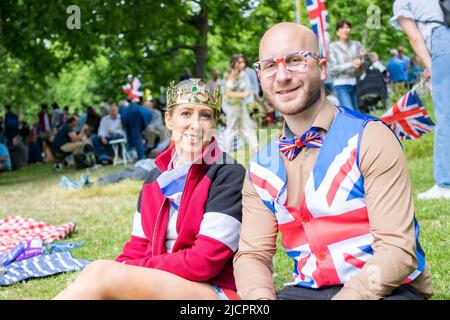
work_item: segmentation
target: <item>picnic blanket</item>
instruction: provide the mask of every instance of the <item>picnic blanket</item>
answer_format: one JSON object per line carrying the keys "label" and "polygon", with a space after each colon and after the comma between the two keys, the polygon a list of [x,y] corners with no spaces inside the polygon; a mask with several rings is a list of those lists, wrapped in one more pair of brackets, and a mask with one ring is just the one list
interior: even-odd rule
{"label": "picnic blanket", "polygon": [[0,271],[0,286],[7,286],[26,279],[33,278],[43,277],[52,275],[63,272],[81,270],[90,263],[89,261],[73,258],[70,252],[55,252],[47,255],[45,254],[38,255],[24,260],[14,261]]}
{"label": "picnic blanket", "polygon": [[10,216],[10,217],[0,220],[0,254],[11,249],[21,242],[31,240],[35,238],[39,238],[43,240],[47,243],[50,243],[56,240],[62,240],[69,234],[75,230],[75,223],[70,222],[56,227],[47,223],[35,220],[30,218],[26,218],[19,216]]}

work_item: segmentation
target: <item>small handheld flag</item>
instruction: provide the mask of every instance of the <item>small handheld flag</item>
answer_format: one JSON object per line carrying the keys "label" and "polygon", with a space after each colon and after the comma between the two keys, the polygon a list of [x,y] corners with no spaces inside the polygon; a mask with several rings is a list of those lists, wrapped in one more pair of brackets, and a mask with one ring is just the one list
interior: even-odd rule
{"label": "small handheld flag", "polygon": [[396,102],[380,119],[387,124],[394,132],[400,140],[409,140],[416,139],[423,135],[432,131],[434,127],[434,124],[428,114],[423,104],[414,89],[409,91]]}

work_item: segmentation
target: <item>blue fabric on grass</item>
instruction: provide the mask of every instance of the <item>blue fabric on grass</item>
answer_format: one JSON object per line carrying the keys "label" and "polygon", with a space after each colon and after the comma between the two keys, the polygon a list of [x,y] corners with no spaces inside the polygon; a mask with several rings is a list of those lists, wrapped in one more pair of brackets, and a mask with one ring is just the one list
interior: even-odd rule
{"label": "blue fabric on grass", "polygon": [[26,279],[44,277],[63,272],[73,271],[77,271],[81,270],[91,262],[85,260],[73,258],[70,252],[57,252],[47,255],[40,255],[27,259],[13,262],[4,268],[3,273],[0,273],[0,286],[5,286],[13,284]]}

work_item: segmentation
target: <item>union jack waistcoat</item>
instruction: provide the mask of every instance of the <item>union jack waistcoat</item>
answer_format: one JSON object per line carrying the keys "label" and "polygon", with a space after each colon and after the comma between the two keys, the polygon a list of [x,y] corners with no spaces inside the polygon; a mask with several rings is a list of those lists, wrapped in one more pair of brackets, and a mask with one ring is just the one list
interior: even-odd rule
{"label": "union jack waistcoat", "polygon": [[[372,243],[373,239],[370,229],[364,186],[364,180],[359,167],[359,154],[361,137],[365,125],[370,121],[380,120],[339,106],[339,110],[325,138],[314,167],[307,181],[300,200],[299,208],[286,208],[287,193],[286,172],[275,139],[255,155],[249,166],[249,177],[255,189],[263,202],[276,217],[282,237],[282,243],[286,253],[294,262],[293,281],[285,285],[317,288],[345,283],[358,272],[373,255]],[[418,269],[405,279],[404,283],[412,282],[424,269],[425,263],[424,253],[418,241],[419,233],[418,222],[414,220],[417,249],[416,254],[418,262]]]}

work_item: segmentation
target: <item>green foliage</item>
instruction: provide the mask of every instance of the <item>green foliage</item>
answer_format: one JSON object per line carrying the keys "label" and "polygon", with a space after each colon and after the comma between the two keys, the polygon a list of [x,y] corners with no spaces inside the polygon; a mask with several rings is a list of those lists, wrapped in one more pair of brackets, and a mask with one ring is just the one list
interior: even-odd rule
{"label": "green foliage", "polygon": [[[223,1],[201,0],[169,0],[163,1],[141,0],[80,0],[75,2],[81,9],[81,29],[69,30],[66,25],[69,15],[66,11],[73,1],[65,0],[56,1],[2,0],[0,4],[0,72],[2,76],[0,83],[0,104],[10,103],[17,110],[26,116],[34,114],[40,103],[60,99],[59,103],[80,106],[86,103],[96,103],[106,96],[116,101],[124,96],[120,87],[125,83],[127,74],[139,75],[144,86],[150,88],[154,96],[173,79],[178,79],[184,67],[188,67],[193,74],[208,78],[212,69],[226,70],[230,56],[238,52],[245,54],[250,62],[257,61],[259,40],[265,31],[274,24],[281,21],[294,21],[295,15],[294,2],[290,0],[233,0]],[[388,49],[403,45],[408,49],[407,39],[402,32],[394,29],[388,21],[392,14],[392,2],[377,0],[352,1],[344,0],[334,0],[327,3],[330,21],[330,35],[332,40],[337,39],[334,31],[336,22],[344,17],[353,23],[353,38],[362,42],[368,50],[377,51],[385,62],[389,57]],[[379,6],[381,17],[379,28],[372,28],[365,23],[372,20],[367,8],[371,5]],[[301,22],[309,27],[305,1],[299,0],[301,7]]]}

